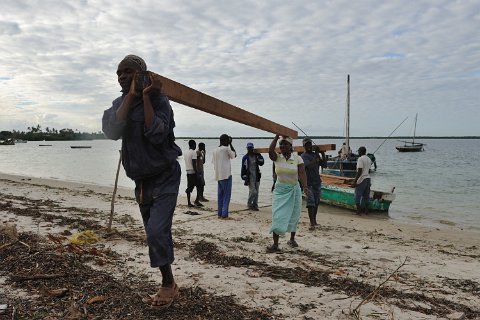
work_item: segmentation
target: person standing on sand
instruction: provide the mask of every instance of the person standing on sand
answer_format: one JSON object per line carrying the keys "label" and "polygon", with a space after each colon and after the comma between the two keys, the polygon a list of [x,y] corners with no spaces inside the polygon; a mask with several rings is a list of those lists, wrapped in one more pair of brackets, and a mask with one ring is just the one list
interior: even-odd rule
{"label": "person standing on sand", "polygon": [[147,69],[145,61],[140,57],[133,55],[127,55],[119,64],[116,72],[121,89],[122,95],[113,101],[112,106],[104,112],[102,120],[102,130],[108,138],[115,140],[122,139],[122,162],[127,176],[135,182],[135,194],[143,221],[149,250],[150,264],[152,268],[159,268],[162,275],[162,284],[157,293],[146,297],[143,301],[156,308],[166,308],[170,306],[179,292],[179,288],[174,279],[171,266],[174,260],[174,250],[172,236],[172,220],[177,201],[181,176],[181,169],[177,159],[182,153],[181,149],[175,143],[174,129],[175,125],[173,111],[167,97],[161,93],[161,82],[158,75],[148,71],[148,82],[138,82],[140,73],[144,73]]}
{"label": "person standing on sand", "polygon": [[277,179],[272,197],[272,225],[270,231],[273,235],[273,245],[267,248],[267,252],[275,252],[279,251],[279,236],[284,234],[290,231],[290,239],[287,244],[293,247],[299,247],[295,240],[296,230],[300,218],[302,199],[301,189],[299,179],[303,187],[305,195],[308,196],[308,190],[307,181],[303,159],[299,155],[294,153],[292,148],[293,140],[288,137],[282,137],[279,142],[280,148],[280,154],[276,153],[275,148],[279,139],[278,133],[269,145],[269,157],[274,162]]}
{"label": "person standing on sand", "polygon": [[[326,157],[323,151],[319,152],[318,146],[313,147],[311,138],[303,138],[303,144],[305,151],[301,156],[303,160],[306,172],[308,189],[307,205],[306,205],[308,212],[310,223],[310,230],[314,230],[318,224],[316,219],[318,210],[319,202],[320,204],[321,188],[320,167],[326,167]],[[312,150],[315,149],[315,152]]]}
{"label": "person standing on sand", "polygon": [[249,142],[246,147],[247,147],[247,154],[243,156],[242,160],[241,175],[242,180],[244,180],[244,184],[249,187],[249,194],[248,198],[247,203],[248,208],[254,211],[259,211],[258,204],[259,186],[260,184],[261,174],[259,166],[263,166],[264,162],[263,156],[259,153],[254,151],[254,147],[253,143]]}
{"label": "person standing on sand", "polygon": [[[194,204],[199,207],[203,207],[203,204],[199,203],[199,198],[200,194],[198,190],[197,177],[197,160],[196,143],[193,139],[188,141],[189,149],[184,154],[185,168],[187,175],[187,187],[185,191],[187,196],[188,207],[194,207]],[[197,193],[196,198],[193,205],[191,202],[191,194],[196,186],[197,188]]]}
{"label": "person standing on sand", "polygon": [[225,219],[229,219],[228,213],[231,196],[232,185],[231,164],[231,159],[236,158],[236,152],[232,144],[232,138],[226,134],[222,134],[220,137],[220,146],[213,150],[212,161],[214,168],[218,191],[217,190],[218,212],[218,218]]}
{"label": "person standing on sand", "polygon": [[369,170],[372,164],[372,162],[366,154],[366,148],[362,145],[358,150],[359,157],[357,161],[357,173],[352,186],[355,187],[355,202],[357,211],[356,214],[360,215],[362,212],[362,199],[364,204],[363,213],[368,214],[369,199],[370,193],[371,180],[369,174]]}
{"label": "person standing on sand", "polygon": [[197,196],[200,202],[209,202],[209,200],[204,197],[204,188],[205,184],[204,173],[204,166],[206,157],[206,153],[205,144],[203,143],[199,143],[198,146],[198,150],[196,151],[197,157],[197,190],[198,196]]}

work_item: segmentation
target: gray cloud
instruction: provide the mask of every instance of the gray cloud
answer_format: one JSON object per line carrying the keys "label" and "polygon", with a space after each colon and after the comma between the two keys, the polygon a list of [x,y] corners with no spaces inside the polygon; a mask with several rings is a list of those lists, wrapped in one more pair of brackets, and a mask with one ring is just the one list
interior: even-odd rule
{"label": "gray cloud", "polygon": [[[419,1],[415,2],[393,1],[222,1],[140,1],[123,3],[114,1],[43,1],[39,2],[7,0],[2,2],[0,73],[0,128],[22,130],[39,122],[43,127],[70,128],[88,131],[100,131],[102,112],[120,92],[115,73],[118,62],[127,54],[133,53],[144,57],[150,70],[294,129],[292,121],[311,135],[341,135],[343,131],[346,91],[346,75],[351,74],[352,135],[388,135],[403,118],[419,113],[419,135],[480,135],[478,111],[480,64],[480,44],[477,29],[480,21],[480,4],[474,1]],[[232,135],[268,135],[270,134],[174,104],[178,135],[216,136],[230,129]]]}

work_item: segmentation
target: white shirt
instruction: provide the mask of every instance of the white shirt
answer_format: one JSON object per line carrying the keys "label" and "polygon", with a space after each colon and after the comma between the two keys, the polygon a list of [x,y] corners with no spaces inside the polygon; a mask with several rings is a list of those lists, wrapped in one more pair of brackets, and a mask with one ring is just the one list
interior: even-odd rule
{"label": "white shirt", "polygon": [[228,179],[231,175],[231,163],[230,159],[236,158],[236,153],[231,150],[229,146],[219,146],[213,150],[212,157],[212,161],[214,168],[215,173],[215,177],[216,181]]}
{"label": "white shirt", "polygon": [[277,154],[277,159],[275,162],[275,172],[277,175],[277,181],[287,184],[292,185],[296,185],[298,182],[298,166],[304,163],[303,158],[294,153],[293,152],[287,161],[284,155],[280,153],[281,154]]}
{"label": "white shirt", "polygon": [[185,167],[187,174],[191,174],[195,173],[195,169],[194,171],[192,160],[196,160],[197,158],[197,154],[195,150],[190,149],[184,153]]}
{"label": "white shirt", "polygon": [[361,174],[357,181],[357,184],[360,184],[364,179],[369,178],[370,178],[369,174],[369,170],[371,166],[372,162],[370,158],[368,156],[364,155],[362,155],[357,161],[357,170],[360,169],[362,169],[362,173]]}

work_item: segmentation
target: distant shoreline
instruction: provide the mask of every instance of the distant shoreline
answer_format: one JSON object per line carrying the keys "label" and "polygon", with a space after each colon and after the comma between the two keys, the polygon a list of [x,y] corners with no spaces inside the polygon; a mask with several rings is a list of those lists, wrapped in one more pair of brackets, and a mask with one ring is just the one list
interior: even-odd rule
{"label": "distant shoreline", "polygon": [[[415,139],[418,140],[451,139],[461,140],[462,139],[480,139],[480,136],[416,136]],[[409,136],[386,137],[378,136],[360,136],[356,137],[350,137],[351,140],[362,139],[379,139],[398,140],[400,139],[404,140],[408,139],[409,140],[413,137]],[[46,141],[50,142],[55,141],[82,141],[105,140],[110,140],[107,138],[102,138],[84,139],[63,139],[55,140],[57,139],[39,140],[24,140],[31,142],[41,142]],[[185,136],[177,136],[176,139],[179,140],[186,140],[193,139],[200,140],[219,139],[219,137],[213,137]],[[242,136],[236,136],[232,139],[260,139],[271,140],[273,139],[273,135],[268,137]],[[316,139],[345,139],[345,137],[339,136],[309,136],[309,138]],[[302,139],[306,136],[298,136],[298,139]]]}
{"label": "distant shoreline", "polygon": [[[416,140],[425,139],[480,139],[480,136],[438,136],[440,137],[434,136],[416,136],[415,138]],[[350,139],[386,139],[390,140],[405,139],[410,139],[413,137],[409,136],[387,137],[378,136],[374,136],[368,137],[360,136],[358,137],[350,137]],[[309,136],[309,138],[316,139],[346,139],[342,136]],[[177,135],[176,139],[219,139],[219,137],[199,137],[198,136],[192,137],[178,137]],[[273,139],[273,136],[269,137],[244,137],[240,136],[238,137],[232,137],[235,139],[269,139],[269,140]],[[302,139],[306,136],[298,136],[298,139]]]}

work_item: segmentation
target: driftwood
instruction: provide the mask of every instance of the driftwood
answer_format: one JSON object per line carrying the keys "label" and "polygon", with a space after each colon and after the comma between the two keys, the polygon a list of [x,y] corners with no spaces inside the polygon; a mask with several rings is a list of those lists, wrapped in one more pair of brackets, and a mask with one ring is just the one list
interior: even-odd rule
{"label": "driftwood", "polygon": [[115,181],[113,193],[111,203],[111,210],[108,222],[107,228],[107,232],[110,232],[111,230],[112,223],[114,212],[114,206],[117,188],[118,182],[119,173],[122,160],[122,153],[120,149],[119,151],[120,155],[118,163]]}
{"label": "driftwood", "polygon": [[358,319],[360,319],[360,317],[359,310],[362,305],[374,298],[382,286],[389,281],[389,280],[393,275],[397,273],[397,271],[405,265],[408,259],[408,257],[407,256],[403,262],[402,262],[400,266],[399,266],[381,283],[376,287],[374,291],[371,292],[368,296],[363,299],[351,313],[353,315]]}
{"label": "driftwood", "polygon": [[173,101],[223,118],[237,122],[272,133],[290,137],[294,139],[298,138],[298,133],[294,130],[252,113],[201,92],[157,74],[162,84],[162,92]]}

